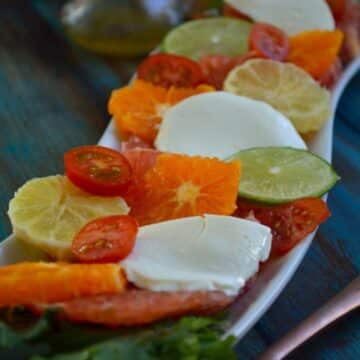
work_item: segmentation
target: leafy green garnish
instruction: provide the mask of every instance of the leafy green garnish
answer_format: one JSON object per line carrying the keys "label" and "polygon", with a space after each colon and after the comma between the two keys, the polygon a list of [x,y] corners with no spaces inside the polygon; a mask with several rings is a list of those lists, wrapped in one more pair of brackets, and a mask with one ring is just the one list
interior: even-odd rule
{"label": "leafy green garnish", "polygon": [[[234,343],[234,337],[222,338],[224,321],[215,318],[197,317],[185,317],[178,321],[165,321],[150,327],[127,330],[121,329],[117,330],[75,325],[59,319],[54,312],[48,312],[35,322],[30,322],[30,326],[24,328],[24,323],[19,330],[18,321],[0,322],[0,359],[63,360],[175,360],[232,360],[236,358],[232,348]],[[16,318],[24,317],[24,313]]]}

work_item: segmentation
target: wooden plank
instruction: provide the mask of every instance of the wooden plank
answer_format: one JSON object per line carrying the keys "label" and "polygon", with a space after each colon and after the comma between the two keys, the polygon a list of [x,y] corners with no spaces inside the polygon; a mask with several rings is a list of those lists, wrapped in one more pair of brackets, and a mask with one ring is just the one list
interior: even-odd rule
{"label": "wooden plank", "polygon": [[1,2],[0,7],[0,120],[1,124],[0,139],[0,208],[1,212],[0,227],[0,238],[5,237],[11,230],[5,214],[8,201],[16,189],[26,180],[35,176],[42,176],[62,172],[62,155],[65,150],[76,145],[96,142],[107,124],[109,118],[106,109],[107,99],[112,89],[120,85],[121,81],[117,75],[96,57],[71,47],[64,40],[31,6],[30,2]]}

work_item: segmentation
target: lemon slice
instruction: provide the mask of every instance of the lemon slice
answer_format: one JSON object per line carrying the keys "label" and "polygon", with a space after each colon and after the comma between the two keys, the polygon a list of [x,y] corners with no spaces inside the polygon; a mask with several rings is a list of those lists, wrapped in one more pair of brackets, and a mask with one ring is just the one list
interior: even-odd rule
{"label": "lemon slice", "polygon": [[15,235],[20,239],[44,251],[54,258],[63,260],[71,257],[70,248],[73,237],[84,225],[95,218],[118,214],[127,214],[129,209],[125,201],[121,198],[92,196],[73,185],[66,177],[58,175],[30,180],[20,188],[10,202],[8,214],[12,224]]}
{"label": "lemon slice", "polygon": [[233,69],[225,80],[224,87],[225,91],[240,95],[245,96],[266,102],[287,117],[301,134],[305,134],[319,130],[331,115],[330,92],[323,88],[306,72],[295,65],[287,63],[281,63],[276,61],[260,59],[255,59]]}

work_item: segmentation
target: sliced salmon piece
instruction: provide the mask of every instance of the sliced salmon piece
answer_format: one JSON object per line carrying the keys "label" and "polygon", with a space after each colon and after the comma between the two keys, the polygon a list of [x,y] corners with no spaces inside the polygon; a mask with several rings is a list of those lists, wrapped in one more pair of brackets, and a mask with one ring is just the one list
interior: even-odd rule
{"label": "sliced salmon piece", "polygon": [[88,297],[57,304],[67,319],[74,322],[99,324],[111,327],[126,326],[135,326],[149,324],[162,319],[169,318],[175,318],[186,315],[208,315],[216,313],[226,308],[235,299],[219,291],[167,292],[156,292],[145,290],[132,289],[120,294]]}

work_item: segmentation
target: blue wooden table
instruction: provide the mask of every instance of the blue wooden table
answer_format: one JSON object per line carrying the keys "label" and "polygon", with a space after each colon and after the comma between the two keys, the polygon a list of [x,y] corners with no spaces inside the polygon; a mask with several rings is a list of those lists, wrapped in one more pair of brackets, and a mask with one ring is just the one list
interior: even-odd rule
{"label": "blue wooden table", "polygon": [[[65,39],[57,19],[58,2],[54,1],[5,1],[0,1],[0,232],[0,238],[6,237],[11,231],[6,214],[8,202],[17,188],[27,179],[62,172],[62,160],[63,152],[75,145],[96,143],[108,122],[106,103],[111,90],[125,83],[137,65],[138,61],[114,60],[104,59],[85,52],[70,43]],[[267,313],[237,346],[240,359],[255,359],[260,352],[316,309],[359,274],[360,264],[360,73],[354,79],[343,97],[336,117],[334,147],[334,166],[343,179],[329,195],[329,204],[333,216],[320,230],[311,248],[293,279]],[[358,310],[322,333],[289,358],[306,359],[353,360],[360,359],[360,314]]]}

